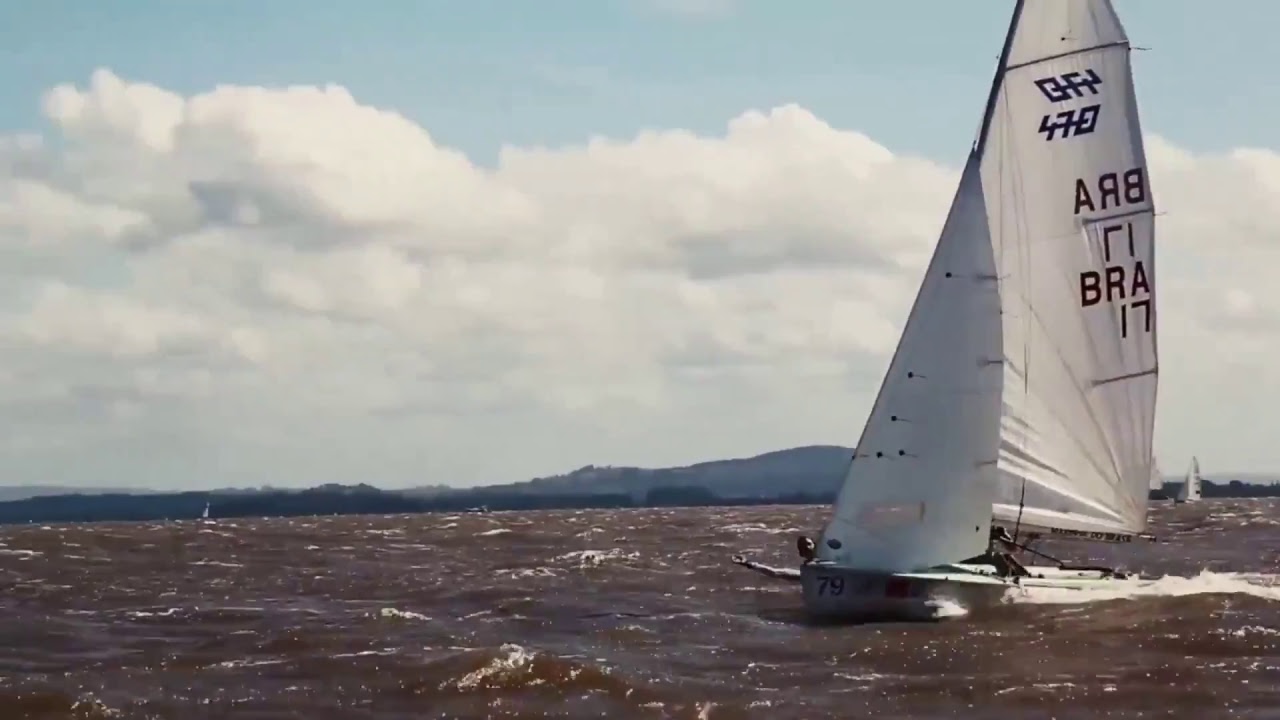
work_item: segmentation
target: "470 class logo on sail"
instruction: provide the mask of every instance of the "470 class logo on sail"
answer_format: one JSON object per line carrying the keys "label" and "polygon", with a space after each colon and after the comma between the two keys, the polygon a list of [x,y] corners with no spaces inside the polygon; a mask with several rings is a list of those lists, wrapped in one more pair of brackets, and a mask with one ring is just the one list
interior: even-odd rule
{"label": "470 class logo on sail", "polygon": [[[1043,115],[1038,132],[1045,136],[1046,141],[1092,134],[1096,129],[1101,107],[1099,103]],[[1098,88],[1102,83],[1102,78],[1090,67],[1082,72],[1072,71],[1035,80],[1034,83],[1046,99],[1055,104],[1085,97],[1086,90],[1092,96],[1100,95]]]}

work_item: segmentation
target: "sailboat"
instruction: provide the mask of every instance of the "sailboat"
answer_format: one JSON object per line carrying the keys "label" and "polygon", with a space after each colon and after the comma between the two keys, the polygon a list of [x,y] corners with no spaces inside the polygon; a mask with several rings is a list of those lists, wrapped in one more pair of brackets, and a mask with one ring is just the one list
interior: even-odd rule
{"label": "sailboat", "polygon": [[1199,464],[1197,458],[1193,456],[1183,483],[1175,499],[1175,504],[1197,501],[1201,499],[1201,476]]}
{"label": "sailboat", "polygon": [[207,523],[211,522],[209,512],[210,514],[210,503],[206,501],[206,505],[201,515],[202,521]]}
{"label": "sailboat", "polygon": [[[939,599],[970,606],[997,601],[1014,586],[1072,588],[1139,580],[1113,568],[1069,565],[1030,548],[1031,541],[1044,536],[1111,542],[1145,537],[1158,369],[1154,285],[1154,214],[1129,59],[1130,44],[1110,0],[1017,0],[979,131],[924,278],[838,494],[832,516],[817,543],[801,537],[799,570],[771,568],[735,555],[738,565],[801,582],[806,609],[814,616],[850,618],[878,615],[931,615]],[[1036,555],[1051,564],[1025,566],[1013,556]]]}

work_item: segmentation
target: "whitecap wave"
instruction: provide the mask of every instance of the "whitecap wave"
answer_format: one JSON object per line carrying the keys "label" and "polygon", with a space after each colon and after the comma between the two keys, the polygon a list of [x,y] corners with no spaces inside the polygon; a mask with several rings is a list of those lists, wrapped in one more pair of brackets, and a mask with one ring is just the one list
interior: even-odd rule
{"label": "whitecap wave", "polygon": [[1106,601],[1155,597],[1179,597],[1193,595],[1216,594],[1247,595],[1280,603],[1280,575],[1248,573],[1223,573],[1203,571],[1197,575],[1189,577],[1177,576],[1166,576],[1156,579],[1131,582],[1116,582],[1084,589],[1044,588],[1018,588],[1009,591],[1004,599],[1008,602],[1027,604],[1083,604]]}

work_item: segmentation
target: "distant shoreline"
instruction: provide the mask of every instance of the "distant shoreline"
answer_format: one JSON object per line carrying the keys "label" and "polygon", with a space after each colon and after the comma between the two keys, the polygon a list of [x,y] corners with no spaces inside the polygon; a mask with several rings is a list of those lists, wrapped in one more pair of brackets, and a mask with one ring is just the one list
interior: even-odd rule
{"label": "distant shoreline", "polygon": [[[300,491],[274,490],[234,493],[219,492],[72,494],[50,495],[0,502],[0,524],[152,521],[198,519],[208,502],[211,519],[376,514],[456,513],[482,511],[589,510],[696,507],[735,507],[777,505],[832,505],[836,493],[791,493],[751,497],[723,497],[701,486],[656,486],[639,495],[622,493],[579,493],[514,491],[507,488],[479,488],[443,492],[419,498],[407,492],[382,490],[368,485],[348,486],[329,485]],[[1201,490],[1204,499],[1280,497],[1280,485],[1233,482],[1219,485],[1205,480]],[[1177,484],[1167,482],[1163,489],[1151,492],[1152,500],[1170,500],[1176,492]]]}

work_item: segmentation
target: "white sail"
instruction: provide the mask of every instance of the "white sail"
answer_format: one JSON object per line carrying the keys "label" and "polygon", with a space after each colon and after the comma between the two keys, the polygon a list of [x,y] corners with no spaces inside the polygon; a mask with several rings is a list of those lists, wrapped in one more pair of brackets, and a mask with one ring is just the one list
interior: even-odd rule
{"label": "white sail", "polygon": [[1146,527],[1157,386],[1157,356],[1153,205],[1130,65],[1129,42],[1109,0],[1020,0],[991,121],[981,170],[1000,282],[1005,354],[1005,389],[998,497],[993,509],[995,521],[1027,530],[1108,540],[1128,540]]}
{"label": "white sail", "polygon": [[963,170],[957,193],[899,343],[865,427],[818,550],[820,558],[853,567],[890,572],[917,570],[961,560],[986,551],[995,489],[995,463],[999,442],[1001,374],[1001,336],[999,298],[976,149]]}
{"label": "white sail", "polygon": [[1201,478],[1200,469],[1197,458],[1193,456],[1182,485],[1179,490],[1176,500],[1180,502],[1195,501],[1201,499]]}

